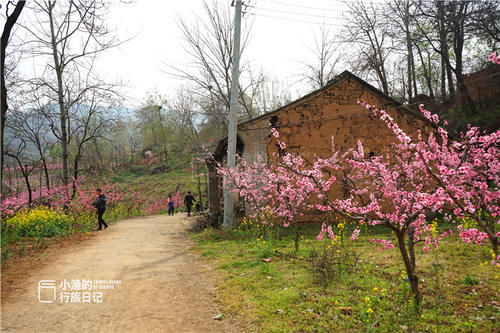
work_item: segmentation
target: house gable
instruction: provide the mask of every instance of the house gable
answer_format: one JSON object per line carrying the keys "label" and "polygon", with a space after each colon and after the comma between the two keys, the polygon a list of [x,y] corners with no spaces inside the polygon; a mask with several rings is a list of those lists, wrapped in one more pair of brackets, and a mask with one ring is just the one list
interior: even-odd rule
{"label": "house gable", "polygon": [[314,154],[326,157],[331,151],[331,137],[334,136],[334,140],[340,150],[355,147],[358,139],[362,140],[370,151],[375,153],[387,145],[390,140],[390,132],[383,123],[372,116],[369,111],[357,104],[358,100],[362,100],[368,103],[387,110],[405,130],[422,128],[426,122],[424,118],[403,106],[371,85],[349,72],[345,71],[332,80],[324,87],[302,97],[275,111],[240,124],[237,131],[246,145],[243,158],[248,161],[254,161],[258,154],[266,160],[277,151],[277,147],[269,141],[271,127],[277,128],[287,145],[289,152],[300,153],[308,159],[312,159]]}
{"label": "house gable", "polygon": [[[267,164],[272,164],[277,162],[279,158],[279,151],[275,140],[271,140],[270,130],[273,126],[279,131],[281,139],[286,143],[288,153],[299,154],[307,161],[312,162],[315,155],[324,158],[331,156],[331,141],[333,135],[336,150],[344,151],[356,147],[358,139],[362,142],[368,155],[381,153],[395,138],[390,129],[365,108],[358,104],[358,100],[362,100],[381,109],[385,109],[406,132],[413,133],[418,129],[430,128],[429,124],[423,117],[404,107],[398,102],[346,70],[322,88],[312,92],[272,112],[242,123],[238,127],[238,137],[243,145],[242,152],[242,158],[248,162],[254,162],[259,154]],[[339,198],[345,195],[341,180],[332,186],[331,196]],[[311,221],[312,217],[316,216],[317,212],[310,211],[306,213],[304,219]],[[215,178],[211,188],[220,186],[220,180]],[[218,150],[223,151],[224,144],[222,140]],[[212,202],[220,202],[220,196]],[[342,179],[342,175],[337,175],[338,179]]]}

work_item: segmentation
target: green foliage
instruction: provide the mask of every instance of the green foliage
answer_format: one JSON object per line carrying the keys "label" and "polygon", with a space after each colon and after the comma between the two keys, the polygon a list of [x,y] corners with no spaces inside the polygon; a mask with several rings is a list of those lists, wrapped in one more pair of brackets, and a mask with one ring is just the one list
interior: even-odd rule
{"label": "green foliage", "polygon": [[466,285],[473,286],[479,284],[479,281],[475,278],[469,275],[465,275],[461,281],[461,282]]}
{"label": "green foliage", "polygon": [[[445,239],[446,246],[440,247],[440,305],[436,307],[434,295],[435,285],[435,259],[432,251],[424,252],[418,247],[421,286],[424,296],[421,305],[417,308],[411,293],[411,288],[396,251],[377,251],[377,247],[369,242],[370,238],[379,237],[391,238],[382,228],[363,230],[356,241],[349,240],[353,227],[347,224],[343,227],[345,235],[339,245],[332,245],[330,240],[320,242],[316,240],[320,227],[316,225],[299,225],[304,244],[298,252],[294,251],[294,228],[284,228],[281,240],[273,234],[255,235],[249,230],[236,230],[229,232],[208,229],[200,233],[189,236],[198,243],[195,250],[216,267],[221,277],[217,293],[225,313],[241,316],[243,324],[242,330],[265,332],[346,332],[354,331],[393,332],[412,331],[423,332],[436,330],[436,313],[439,317],[439,331],[444,332],[455,332],[473,329],[483,332],[495,331],[498,314],[496,301],[499,284],[497,269],[490,265],[478,265],[490,256],[487,248],[469,247],[455,236]],[[323,263],[322,267],[327,267],[329,262],[339,262],[338,251],[356,254],[357,260],[356,269],[347,272],[347,267],[327,268],[332,273],[326,284],[317,276],[308,259],[315,258]],[[478,281],[489,281],[472,286],[462,284],[463,267],[477,261],[474,275]],[[270,258],[271,262],[263,262],[261,258]],[[323,260],[325,248],[328,252]]]}
{"label": "green foliage", "polygon": [[444,110],[439,114],[442,118],[447,120],[449,124],[448,126],[450,133],[454,133],[456,134],[467,130],[468,125],[481,127],[483,129],[490,130],[496,130],[499,124],[498,122],[500,118],[500,108],[497,106],[482,105],[481,103],[475,103],[479,111],[475,113],[473,113],[464,106],[457,108]]}

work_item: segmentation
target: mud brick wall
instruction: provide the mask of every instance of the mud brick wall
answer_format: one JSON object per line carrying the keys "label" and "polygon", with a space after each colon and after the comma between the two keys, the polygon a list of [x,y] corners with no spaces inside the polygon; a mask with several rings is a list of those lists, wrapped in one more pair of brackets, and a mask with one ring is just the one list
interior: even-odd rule
{"label": "mud brick wall", "polygon": [[238,134],[244,143],[244,147],[242,155],[243,160],[250,163],[257,160],[257,155],[260,155],[265,162],[267,162],[268,152],[268,143],[270,136],[270,125],[269,118],[266,118],[252,125],[243,127],[238,129]]}
{"label": "mud brick wall", "polygon": [[[363,100],[368,103],[384,109],[395,119],[402,129],[409,133],[415,133],[418,128],[428,131],[426,123],[406,109],[398,109],[394,102],[388,98],[354,79],[344,78],[330,86],[288,105],[277,112],[271,114],[243,124],[238,128],[238,132],[244,142],[243,160],[252,162],[258,153],[269,163],[276,163],[279,157],[276,142],[270,138],[271,122],[279,130],[281,139],[286,143],[288,152],[299,154],[304,157],[307,161],[312,162],[315,155],[324,158],[331,156],[331,139],[333,135],[336,149],[342,151],[356,147],[358,139],[363,143],[367,156],[371,153],[376,155],[382,153],[394,139],[394,134],[386,127],[385,123],[375,117],[362,106],[357,104],[357,100]],[[345,193],[342,181],[342,174],[336,175],[338,180],[332,187],[330,194],[331,198],[342,198]],[[305,212],[300,222],[311,222],[320,220],[322,213],[318,211]]]}
{"label": "mud brick wall", "polygon": [[[464,80],[469,94],[474,102],[484,102],[481,106],[487,108],[493,106],[497,106],[500,102],[500,95],[498,92],[498,88],[500,85],[500,66],[493,64],[491,64],[481,70],[464,76]],[[460,92],[460,90],[458,82],[456,87],[457,91],[457,105],[461,105],[465,102]]]}

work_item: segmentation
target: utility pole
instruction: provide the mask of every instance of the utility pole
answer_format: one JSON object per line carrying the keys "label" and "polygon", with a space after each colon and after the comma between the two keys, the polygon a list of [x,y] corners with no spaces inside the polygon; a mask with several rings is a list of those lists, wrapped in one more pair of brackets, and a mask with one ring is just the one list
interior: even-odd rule
{"label": "utility pole", "polygon": [[[227,164],[228,169],[234,168],[235,164],[235,159],[237,139],[237,119],[239,106],[238,101],[239,75],[240,40],[241,22],[241,14],[242,0],[234,0],[233,3],[235,6],[235,15],[233,55],[232,60],[232,78],[230,96],[229,124],[228,131],[228,141]],[[224,216],[223,229],[232,229],[233,225],[234,196],[231,191],[233,187],[233,183],[225,183],[224,190]]]}

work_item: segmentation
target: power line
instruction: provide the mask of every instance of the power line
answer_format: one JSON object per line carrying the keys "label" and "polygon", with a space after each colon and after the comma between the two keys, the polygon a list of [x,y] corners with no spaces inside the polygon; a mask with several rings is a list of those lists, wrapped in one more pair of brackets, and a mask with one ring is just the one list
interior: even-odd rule
{"label": "power line", "polygon": [[252,16],[271,18],[283,20],[288,21],[298,22],[312,24],[319,24],[331,26],[337,26],[342,27],[347,26],[343,24],[327,23],[320,22],[314,21],[309,21],[296,19],[284,17],[280,17],[276,16],[263,14],[259,13],[247,13]]}
{"label": "power line", "polygon": [[272,3],[279,4],[287,6],[301,8],[313,10],[330,11],[332,11],[337,12],[342,10],[330,8],[324,8],[308,6],[285,3],[280,1],[271,0],[267,0],[266,2],[270,2]]}
{"label": "power line", "polygon": [[295,15],[304,16],[317,17],[321,18],[340,19],[345,19],[345,17],[331,16],[318,15],[316,14],[302,13],[277,9],[261,7],[253,6],[249,5],[246,7],[253,8],[254,8],[258,10],[262,10],[266,11],[275,12],[280,14],[282,13]]}
{"label": "power line", "polygon": [[[362,0],[361,3],[366,4],[381,5],[385,5],[389,2],[387,1],[377,1],[365,0],[367,1]],[[331,2],[341,2],[339,3],[347,4],[351,2],[355,2],[352,0],[328,0]]]}

